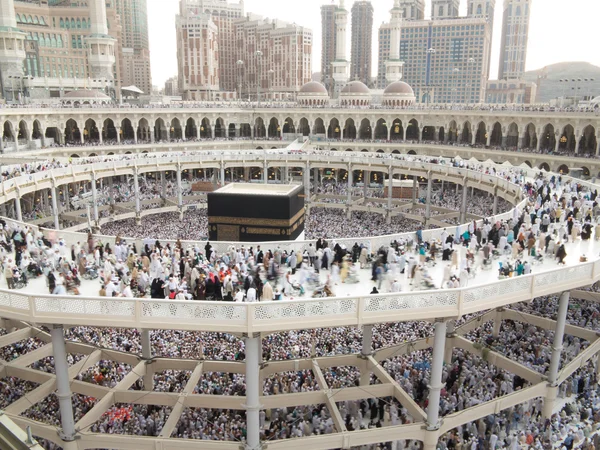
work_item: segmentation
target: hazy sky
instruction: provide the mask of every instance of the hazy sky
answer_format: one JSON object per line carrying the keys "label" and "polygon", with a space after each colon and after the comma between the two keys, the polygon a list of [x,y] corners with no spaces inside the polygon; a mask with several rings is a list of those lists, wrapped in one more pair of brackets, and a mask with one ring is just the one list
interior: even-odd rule
{"label": "hazy sky", "polygon": [[[597,47],[598,43],[598,17],[600,17],[600,0],[533,0],[532,15],[528,49],[527,70],[537,69],[550,64],[563,61],[585,61],[600,66],[600,52]],[[147,0],[149,13],[149,26],[153,84],[162,87],[166,79],[177,74],[175,31],[175,16],[178,11],[179,0]],[[320,6],[332,0],[301,0],[297,2],[289,0],[245,0],[245,11],[272,18],[277,18],[312,28],[314,38],[312,67],[314,72],[320,71],[321,39]],[[372,0],[375,9],[374,28],[373,69],[377,68],[377,30],[381,24],[389,19],[389,11],[393,5],[393,0]],[[496,0],[496,15],[494,25],[494,37],[491,76],[496,78],[498,64],[503,0]],[[461,0],[462,14],[466,14],[466,0]],[[430,13],[430,0],[426,0],[426,15]],[[346,6],[349,11],[354,0],[346,0]]]}

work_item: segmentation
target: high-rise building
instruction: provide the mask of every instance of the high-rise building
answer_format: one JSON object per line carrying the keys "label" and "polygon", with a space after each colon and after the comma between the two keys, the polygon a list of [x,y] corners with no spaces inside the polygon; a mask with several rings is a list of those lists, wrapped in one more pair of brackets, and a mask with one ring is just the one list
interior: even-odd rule
{"label": "high-rise building", "polygon": [[399,6],[402,11],[402,16],[404,20],[423,20],[425,15],[425,0],[401,0]]}
{"label": "high-rise building", "polygon": [[152,81],[150,63],[150,55],[148,31],[147,0],[116,0],[116,9],[121,19],[122,33],[123,60],[122,69],[122,78],[121,82],[123,86],[134,85],[143,91],[147,94],[151,94],[152,86]]}
{"label": "high-rise building", "polygon": [[498,80],[508,80],[521,79],[525,70],[526,62],[530,15],[532,0],[505,0],[504,5],[500,57]]}
{"label": "high-rise building", "polygon": [[460,0],[431,0],[431,17],[433,20],[438,19],[449,18],[453,18],[458,17],[459,13]]}
{"label": "high-rise building", "polygon": [[373,21],[373,15],[374,11],[370,0],[359,0],[354,2],[351,11],[352,16],[351,39],[351,64],[350,79],[360,81],[369,86],[371,81],[372,47]]}
{"label": "high-rise building", "polygon": [[336,51],[336,34],[335,14],[337,6],[335,4],[321,5],[322,43],[321,64],[321,82],[327,87],[331,94],[331,88],[333,85],[333,70],[332,63],[335,59]]}
{"label": "high-rise building", "polygon": [[[244,16],[244,5],[243,0],[239,0],[239,3],[230,3],[226,0],[180,0],[180,16],[190,18],[195,15],[203,14],[207,15],[217,28],[217,33],[218,47],[219,51],[218,58],[218,67],[219,88],[224,91],[236,91],[237,69],[236,62],[237,44],[233,22]],[[201,54],[196,57],[201,59]],[[180,83],[182,78],[180,73]]]}
{"label": "high-rise building", "polygon": [[212,20],[211,15],[201,10],[192,10],[186,4],[186,0],[181,0],[180,5],[180,13],[176,18],[176,31],[179,91],[184,100],[214,100],[219,89],[219,60],[218,27]]}
{"label": "high-rise building", "polygon": [[[484,101],[486,83],[489,71],[492,35],[491,30],[491,21],[484,17],[457,17],[438,20],[412,20],[402,22],[399,59],[404,62],[403,71],[403,80],[413,88],[418,102],[453,103],[479,103]],[[383,89],[386,85],[386,62],[390,60],[391,37],[393,27],[392,23],[386,23],[379,28],[379,50],[378,87]],[[443,2],[447,6],[453,2]]]}
{"label": "high-rise building", "polygon": [[17,27],[17,23],[13,0],[8,0],[4,1],[0,1],[0,38],[3,43],[3,50],[0,56],[0,61],[2,92],[4,98],[12,101],[16,101],[19,95],[20,89],[14,89],[14,82],[16,80],[21,85],[23,77],[23,62],[26,57],[26,34]]}
{"label": "high-rise building", "polygon": [[293,96],[303,85],[311,80],[312,72],[312,31],[304,27],[275,19],[271,20],[249,13],[245,18],[236,20],[234,24],[236,36],[237,48],[236,60],[243,62],[243,68],[239,72],[238,83],[242,86],[242,90],[252,98],[257,99],[260,85],[260,99],[279,99]]}
{"label": "high-rise building", "polygon": [[178,77],[176,76],[168,79],[165,83],[164,90],[163,92],[165,96],[178,96],[179,94],[178,81]]}
{"label": "high-rise building", "polygon": [[122,40],[120,18],[112,1],[96,0],[86,2],[73,0],[69,1],[48,2],[44,1],[14,3],[16,26],[25,33],[25,44],[26,56],[23,67],[26,77],[20,89],[34,99],[58,98],[70,90],[86,88],[102,89],[119,97],[121,84],[121,67],[123,63]]}

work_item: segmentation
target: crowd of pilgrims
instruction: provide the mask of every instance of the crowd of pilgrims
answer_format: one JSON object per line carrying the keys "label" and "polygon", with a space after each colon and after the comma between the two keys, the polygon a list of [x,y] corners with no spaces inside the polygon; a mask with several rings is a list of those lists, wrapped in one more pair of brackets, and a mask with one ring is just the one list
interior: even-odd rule
{"label": "crowd of pilgrims", "polygon": [[[442,435],[437,449],[526,449],[572,448],[594,449],[600,444],[600,395],[597,376],[597,363],[590,361],[560,385],[556,412],[548,421],[542,417],[543,399],[535,399],[459,427]],[[444,364],[440,405],[442,416],[460,411],[528,387],[529,381],[493,365],[481,354],[455,348],[450,361]],[[428,321],[376,325],[373,331],[373,347],[375,351],[392,346],[397,350],[381,363],[386,370],[421,407],[426,409],[432,350],[415,350],[403,344],[417,340],[432,340],[433,326]],[[554,333],[528,324],[525,315],[521,321],[503,320],[497,336],[493,336],[493,322],[480,321],[480,314],[464,316],[455,323],[457,333],[470,341],[507,356],[541,374],[547,373]],[[299,330],[262,336],[263,360],[268,361],[358,353],[361,347],[362,329],[352,327],[337,327],[327,329]],[[158,330],[151,332],[151,343],[156,357],[237,361],[245,360],[244,342],[237,337],[221,333]],[[261,410],[260,421],[263,440],[285,439],[337,432],[327,405],[317,405]],[[245,411],[197,408],[185,408],[171,436],[192,439],[243,441],[245,437]],[[158,437],[171,412],[170,406],[116,403],[85,431]],[[386,397],[368,400],[336,402],[348,431],[413,423],[415,419],[397,399]],[[66,328],[66,339],[112,350],[141,354],[141,338],[138,330],[85,327]],[[311,369],[272,374],[264,378],[262,389],[263,396],[323,390]],[[103,359],[75,376],[76,380],[107,387],[115,387],[133,368],[117,353],[111,353],[112,360]],[[204,372],[190,393],[237,396],[245,396],[245,379],[244,374]],[[600,332],[600,303],[572,299],[566,321],[572,325]],[[10,362],[50,342],[47,328],[41,327],[34,336],[0,349],[0,359]],[[40,385],[11,375],[0,379],[0,408],[4,408]],[[185,389],[192,372],[188,370],[163,370],[153,375],[154,391],[180,393]],[[21,415],[59,428],[58,400],[54,393],[29,407]],[[361,374],[355,366],[342,366],[322,369],[328,388],[357,387]],[[548,296],[509,306],[514,311],[555,319],[558,311],[558,297]],[[589,343],[566,334],[560,368],[564,367]],[[94,397],[74,393],[73,402],[75,421],[80,419],[98,402]],[[421,449],[420,442],[400,440],[362,447],[361,450],[392,449]],[[53,358],[49,357],[30,364],[31,368],[54,374]],[[88,357],[78,353],[68,353],[68,364],[72,365]],[[479,321],[477,327],[462,332],[461,326]],[[129,389],[144,390],[141,378]],[[54,450],[58,447],[42,439],[45,448]],[[387,382],[371,375],[370,384]],[[0,336],[10,332],[0,328]]]}
{"label": "crowd of pilgrims", "polygon": [[[393,291],[399,287],[384,275],[401,273],[403,257],[405,275],[414,281],[429,259],[440,258],[463,279],[474,267],[469,257],[454,261],[457,252],[476,254],[483,264],[500,254],[507,266],[500,276],[527,274],[526,264],[546,255],[564,264],[567,242],[599,238],[596,222],[600,212],[595,193],[556,177],[525,181],[513,174],[512,181],[520,180],[529,203],[525,210],[504,221],[489,220],[461,234],[447,228],[439,242],[426,242],[420,230],[410,239],[370,252],[361,241],[349,249],[322,240],[298,256],[275,249],[229,248],[220,253],[209,243],[185,247],[180,242],[170,245],[146,239],[141,250],[119,237],[111,244],[98,242],[90,235],[88,241],[69,248],[60,238],[4,223],[0,238],[4,274],[10,288],[14,276],[21,270],[30,276],[45,273],[50,291],[62,295],[69,279],[97,269],[103,281],[103,293],[107,296],[132,296],[149,292],[153,298],[220,298],[239,301],[273,300],[292,293],[291,271],[307,272],[311,266],[328,272],[332,278],[348,276],[350,261],[364,267],[371,267],[375,288]],[[561,385],[558,396],[570,402],[548,421],[540,417],[542,402],[537,399],[455,429],[441,437],[439,449],[538,448],[598,448],[596,429],[600,419],[600,402],[595,367],[588,363]],[[527,387],[527,381],[496,367],[466,351],[455,349],[450,363],[445,365],[441,409],[445,415]],[[272,334],[263,338],[263,357],[266,361],[354,353],[360,351],[362,330],[352,328],[332,328]],[[548,371],[553,334],[524,322],[504,321],[496,337],[489,322],[464,335],[540,373]],[[153,350],[157,356],[243,361],[245,357],[243,340],[222,333],[196,333],[171,330],[151,332]],[[261,424],[265,440],[329,433],[336,430],[326,405],[262,411]],[[186,408],[172,436],[218,440],[244,440],[245,412]],[[164,406],[116,404],[91,427],[91,431],[158,436],[171,410]],[[413,422],[405,408],[392,398],[337,403],[350,430]],[[399,352],[382,365],[419,404],[426,407],[431,350]],[[74,327],[67,330],[67,339],[138,354],[141,350],[139,333],[135,330]],[[374,349],[432,337],[430,323],[401,323],[375,326]],[[321,389],[311,371],[280,373],[266,379],[262,389],[265,396]],[[244,395],[244,375],[204,373],[194,390],[197,394]],[[122,361],[102,360],[76,378],[83,381],[114,387],[132,367]],[[569,311],[568,323],[599,331],[600,305],[578,300]],[[14,377],[0,378],[0,407],[4,407],[35,388],[37,384]],[[0,358],[8,362],[36,349],[50,340],[42,331],[34,337],[0,349]],[[52,396],[28,408],[22,415],[57,426],[57,398]],[[155,374],[155,390],[181,392],[189,375],[182,371],[165,371]],[[556,318],[557,299],[545,296],[532,302],[513,305],[514,310]],[[360,374],[354,366],[323,370],[327,383],[339,387],[354,386]],[[567,334],[562,357],[562,367],[590,343]],[[77,393],[73,399],[76,421],[92,408],[97,400]],[[418,442],[395,441],[365,448],[419,449]],[[54,371],[51,357],[34,363],[31,368],[48,372]],[[455,287],[456,276],[445,270],[441,287]],[[86,356],[70,353],[69,364],[74,364]],[[474,317],[467,317],[456,323],[458,327]],[[142,389],[139,381],[132,388]]]}

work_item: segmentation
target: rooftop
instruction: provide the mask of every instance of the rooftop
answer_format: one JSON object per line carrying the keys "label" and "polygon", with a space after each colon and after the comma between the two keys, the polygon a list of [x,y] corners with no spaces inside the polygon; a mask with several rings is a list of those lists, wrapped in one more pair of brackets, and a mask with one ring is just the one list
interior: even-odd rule
{"label": "rooftop", "polygon": [[286,196],[291,195],[296,190],[303,187],[298,184],[286,184],[278,185],[254,183],[231,183],[215,191],[215,193],[246,195]]}

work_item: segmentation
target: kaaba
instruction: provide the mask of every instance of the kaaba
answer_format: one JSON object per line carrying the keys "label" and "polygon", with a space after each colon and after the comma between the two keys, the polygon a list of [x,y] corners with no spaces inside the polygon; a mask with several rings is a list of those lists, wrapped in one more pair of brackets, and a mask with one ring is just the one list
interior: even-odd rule
{"label": "kaaba", "polygon": [[233,183],[206,195],[208,199],[209,240],[214,241],[237,242],[291,241],[303,236],[305,215],[304,200],[304,187],[300,185],[278,185],[243,183]]}

